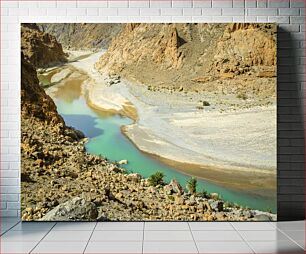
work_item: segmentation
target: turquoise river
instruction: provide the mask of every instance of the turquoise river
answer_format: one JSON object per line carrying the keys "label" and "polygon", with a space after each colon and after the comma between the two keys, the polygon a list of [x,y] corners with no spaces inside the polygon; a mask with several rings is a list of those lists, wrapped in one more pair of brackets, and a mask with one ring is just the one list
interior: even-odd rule
{"label": "turquoise river", "polygon": [[[128,160],[128,165],[121,165],[129,172],[138,173],[145,177],[148,177],[157,171],[162,171],[165,175],[165,182],[175,178],[182,186],[186,186],[186,181],[191,177],[178,171],[174,168],[170,167],[142,152],[135,147],[121,131],[121,126],[127,125],[132,123],[132,119],[118,115],[102,113],[90,107],[81,93],[80,82],[76,81],[74,82],[66,82],[64,86],[59,87],[56,93],[52,96],[57,106],[58,111],[62,116],[68,126],[72,126],[77,129],[82,131],[89,139],[86,148],[87,152],[97,155],[101,155],[111,161]],[[205,180],[198,179],[198,191],[205,190],[210,193],[215,192],[219,194],[224,200],[254,209],[263,210],[270,210],[276,213],[276,201],[275,197],[264,197],[239,190],[229,189]]]}

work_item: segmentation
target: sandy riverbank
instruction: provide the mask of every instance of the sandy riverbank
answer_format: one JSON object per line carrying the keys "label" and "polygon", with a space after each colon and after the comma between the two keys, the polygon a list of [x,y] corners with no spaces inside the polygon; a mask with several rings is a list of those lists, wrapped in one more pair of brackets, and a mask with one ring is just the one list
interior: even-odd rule
{"label": "sandy riverbank", "polygon": [[[213,94],[206,94],[204,98],[217,106],[209,106],[203,110],[197,110],[194,102],[205,95],[193,94],[154,92],[149,90],[144,86],[123,81],[111,86],[106,85],[107,76],[99,73],[94,69],[94,64],[103,52],[99,52],[71,64],[72,66],[86,72],[90,78],[83,83],[83,90],[91,106],[100,109],[123,113],[132,116],[136,120],[134,124],[124,127],[123,132],[140,150],[158,157],[159,159],[185,173],[221,183],[226,186],[248,189],[276,189],[276,105],[262,106],[247,108],[238,108],[226,111],[221,111],[217,104],[218,98]],[[226,100],[233,98],[220,98]]]}

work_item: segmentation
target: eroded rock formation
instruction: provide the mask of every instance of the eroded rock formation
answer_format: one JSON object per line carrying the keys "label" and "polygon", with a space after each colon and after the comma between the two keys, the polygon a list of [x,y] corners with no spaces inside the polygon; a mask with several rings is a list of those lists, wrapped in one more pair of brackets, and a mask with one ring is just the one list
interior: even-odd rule
{"label": "eroded rock formation", "polygon": [[39,86],[39,81],[37,77],[37,73],[35,69],[29,61],[27,61],[22,51],[21,56],[21,111],[22,117],[34,117],[42,121],[49,123],[63,123],[62,117],[58,115],[55,105],[53,101],[45,92],[43,88]]}
{"label": "eroded rock formation", "polygon": [[61,44],[58,43],[55,37],[47,33],[41,32],[36,24],[21,24],[21,50],[23,54],[25,59],[31,63],[35,68],[40,68],[47,67],[67,61],[65,53],[63,51]]}
{"label": "eroded rock formation", "polygon": [[122,24],[103,24],[81,23],[71,23],[67,24],[63,23],[62,24],[46,23],[38,24],[41,30],[45,32],[49,33],[55,36],[59,42],[63,45],[64,48],[75,49],[96,49],[107,48],[111,40],[121,29]]}
{"label": "eroded rock formation", "polygon": [[[244,24],[234,23],[231,24],[127,24],[123,30],[113,39],[108,50],[96,64],[96,68],[102,72],[108,72],[112,74],[119,74],[123,77],[132,81],[136,81],[148,86],[152,89],[169,89],[175,91],[221,91],[225,93],[233,93],[237,94],[252,91],[254,96],[275,96],[276,54],[276,27],[271,24]],[[257,80],[260,76],[261,88],[257,91]]]}

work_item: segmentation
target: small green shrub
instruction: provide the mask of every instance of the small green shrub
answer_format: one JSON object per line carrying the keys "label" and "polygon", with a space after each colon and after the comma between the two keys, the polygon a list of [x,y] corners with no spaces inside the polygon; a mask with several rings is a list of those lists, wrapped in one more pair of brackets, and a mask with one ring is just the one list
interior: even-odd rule
{"label": "small green shrub", "polygon": [[199,193],[199,197],[200,196],[204,198],[210,198],[210,194],[205,190],[204,189]]}
{"label": "small green shrub", "polygon": [[203,106],[210,106],[210,103],[206,101],[203,101]]}
{"label": "small green shrub", "polygon": [[194,177],[190,178],[187,182],[187,183],[186,187],[191,194],[192,194],[196,193],[197,183],[197,179]]}
{"label": "small green shrub", "polygon": [[235,206],[236,205],[232,202],[227,201],[224,203],[224,207],[227,208],[234,208]]}
{"label": "small green shrub", "polygon": [[237,96],[238,99],[241,99],[246,100],[248,98],[246,94],[244,93],[239,93]]}
{"label": "small green shrub", "polygon": [[176,200],[175,199],[174,196],[170,195],[168,195],[168,199],[172,201]]}
{"label": "small green shrub", "polygon": [[271,208],[269,207],[263,210],[267,212],[269,213],[273,213]]}
{"label": "small green shrub", "polygon": [[159,171],[155,172],[157,173],[151,175],[148,179],[148,181],[151,186],[155,186],[163,184],[164,173],[163,173]]}

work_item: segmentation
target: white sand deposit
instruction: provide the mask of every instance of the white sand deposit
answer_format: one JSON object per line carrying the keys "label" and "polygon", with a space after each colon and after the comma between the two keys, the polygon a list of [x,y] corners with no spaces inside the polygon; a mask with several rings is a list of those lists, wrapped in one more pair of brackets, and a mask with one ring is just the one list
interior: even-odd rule
{"label": "white sand deposit", "polygon": [[56,73],[52,76],[50,82],[51,80],[51,83],[59,82],[69,76],[72,72],[72,70],[68,68],[64,69],[60,71],[57,73]]}

